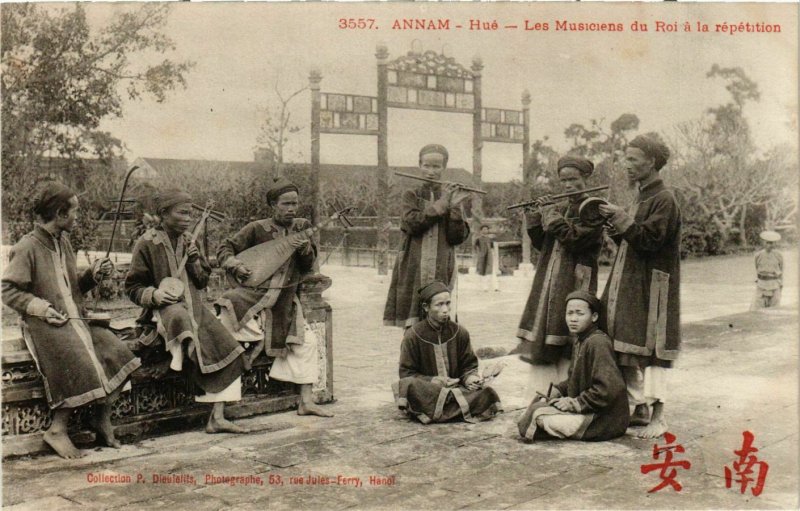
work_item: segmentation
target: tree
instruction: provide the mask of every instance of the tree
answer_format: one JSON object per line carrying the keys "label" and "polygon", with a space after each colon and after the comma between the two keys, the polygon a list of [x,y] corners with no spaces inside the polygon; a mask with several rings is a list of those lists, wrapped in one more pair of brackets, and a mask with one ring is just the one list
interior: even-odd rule
{"label": "tree", "polygon": [[119,157],[123,142],[98,129],[104,119],[119,117],[123,114],[123,90],[128,99],[135,100],[148,96],[162,103],[170,91],[186,85],[185,76],[194,64],[164,59],[155,64],[135,64],[130,57],[137,54],[162,55],[174,49],[173,41],[159,31],[165,27],[170,8],[167,4],[138,5],[115,15],[105,27],[94,29],[88,24],[84,7],[80,3],[67,8],[43,7],[32,4],[6,4],[0,13],[2,33],[1,55],[2,77],[2,166],[4,221],[30,210],[31,190],[47,170],[42,168],[45,160],[55,158],[66,173],[67,181],[74,185],[85,184],[88,179],[85,158],[97,158],[109,168],[113,159]]}
{"label": "tree", "polygon": [[763,205],[772,200],[776,193],[775,184],[778,180],[774,165],[765,161],[760,165],[754,156],[755,150],[747,120],[744,114],[744,108],[749,101],[759,101],[760,95],[756,83],[749,79],[741,68],[723,68],[715,64],[707,74],[709,78],[721,78],[726,81],[726,88],[731,94],[731,101],[725,104],[709,108],[703,118],[678,125],[676,129],[676,145],[678,149],[672,173],[678,186],[720,233],[724,245],[737,233],[739,243],[744,246],[748,244],[746,224],[749,210],[754,206]]}
{"label": "tree", "polygon": [[283,169],[285,150],[286,145],[289,141],[291,136],[301,131],[303,127],[292,122],[289,106],[290,102],[309,87],[305,86],[290,93],[283,93],[279,86],[279,78],[275,78],[273,90],[277,99],[277,104],[267,107],[265,117],[257,141],[260,145],[257,149],[262,157],[271,162],[278,175],[283,175]]}

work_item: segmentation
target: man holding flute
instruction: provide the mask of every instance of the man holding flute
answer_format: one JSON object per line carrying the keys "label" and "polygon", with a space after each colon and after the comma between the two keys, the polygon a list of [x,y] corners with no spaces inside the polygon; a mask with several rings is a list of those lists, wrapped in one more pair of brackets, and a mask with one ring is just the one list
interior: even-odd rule
{"label": "man holding flute", "polygon": [[[536,211],[528,214],[528,231],[532,244],[540,253],[536,274],[517,332],[521,344],[515,351],[520,353],[523,360],[539,366],[555,364],[557,381],[566,379],[571,353],[570,333],[564,320],[564,306],[567,295],[574,291],[584,291],[594,295],[597,290],[598,256],[602,245],[602,226],[588,226],[579,219],[579,207],[586,194],[578,193],[586,189],[586,181],[595,168],[589,159],[577,156],[564,156],[558,161],[557,170],[560,184],[565,193],[573,193],[569,198],[553,204],[548,196],[542,197]],[[535,387],[540,375],[534,374],[530,386]]]}
{"label": "man holding flute", "polygon": [[[384,313],[384,325],[407,328],[419,321],[420,316],[417,290],[423,285],[436,280],[446,282],[452,287],[457,271],[454,249],[468,238],[470,231],[460,206],[470,193],[453,183],[442,184],[427,182],[417,189],[405,191],[402,198],[403,206],[401,229],[405,235],[393,269],[392,278]],[[438,181],[447,165],[449,155],[445,147],[437,144],[429,144],[419,151],[419,164],[425,178],[432,181]]]}

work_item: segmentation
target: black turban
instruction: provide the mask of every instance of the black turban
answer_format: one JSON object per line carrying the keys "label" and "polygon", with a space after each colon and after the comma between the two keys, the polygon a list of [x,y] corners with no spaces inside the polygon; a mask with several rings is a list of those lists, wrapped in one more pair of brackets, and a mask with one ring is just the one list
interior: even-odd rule
{"label": "black turban", "polygon": [[594,165],[589,159],[578,156],[567,155],[558,160],[557,169],[559,172],[562,168],[569,167],[576,168],[585,179],[593,173]]}
{"label": "black turban", "polygon": [[69,200],[77,194],[68,187],[56,181],[48,181],[42,185],[38,191],[33,208],[33,212],[41,217],[47,218],[56,216],[53,214],[69,208]]}
{"label": "black turban", "polygon": [[160,214],[162,212],[176,205],[186,203],[191,203],[192,199],[190,194],[180,189],[170,189],[158,193],[155,200],[156,206],[156,212]]}
{"label": "black turban", "polygon": [[419,159],[421,163],[423,155],[432,153],[441,154],[443,157],[443,161],[445,168],[449,158],[449,154],[447,150],[444,146],[437,144],[430,144],[425,146],[420,150],[419,155]]}
{"label": "black turban", "polygon": [[578,299],[584,301],[589,304],[590,310],[599,314],[601,309],[601,304],[599,299],[595,295],[585,291],[579,290],[570,293],[566,298],[565,303],[565,307],[568,302],[573,299]]}
{"label": "black turban", "polygon": [[667,146],[659,140],[651,136],[639,135],[632,140],[627,146],[640,149],[646,156],[654,159],[655,170],[660,170],[666,163],[670,156],[670,152]]}
{"label": "black turban", "polygon": [[418,291],[420,303],[429,303],[430,301],[435,295],[446,292],[450,292],[449,287],[441,281],[433,281],[420,288]]}
{"label": "black turban", "polygon": [[299,193],[299,190],[297,186],[287,179],[283,177],[275,177],[267,192],[267,200],[269,204],[274,204],[282,194],[292,191]]}

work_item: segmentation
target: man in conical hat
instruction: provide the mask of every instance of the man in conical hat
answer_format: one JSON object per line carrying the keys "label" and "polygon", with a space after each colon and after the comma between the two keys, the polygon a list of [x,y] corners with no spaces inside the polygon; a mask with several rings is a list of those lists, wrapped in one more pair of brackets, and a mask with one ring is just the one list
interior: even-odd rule
{"label": "man in conical hat", "polygon": [[756,286],[756,295],[750,310],[756,310],[761,308],[776,307],[780,304],[782,287],[783,265],[783,258],[781,253],[775,249],[775,245],[781,238],[780,234],[774,231],[767,230],[760,233],[760,237],[764,243],[764,248],[755,254],[755,264],[757,275]]}

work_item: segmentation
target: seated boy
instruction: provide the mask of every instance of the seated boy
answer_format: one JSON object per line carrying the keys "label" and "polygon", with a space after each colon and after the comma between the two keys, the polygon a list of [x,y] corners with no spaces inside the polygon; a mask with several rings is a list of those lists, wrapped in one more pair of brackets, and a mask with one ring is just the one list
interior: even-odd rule
{"label": "seated boy", "polygon": [[450,290],[444,283],[435,281],[418,290],[422,320],[407,329],[402,342],[399,367],[399,381],[392,386],[398,407],[424,424],[449,421],[462,418],[469,423],[491,418],[499,409],[499,397],[491,387],[483,388],[483,382],[477,373],[479,362],[471,347],[469,334],[466,329],[449,319],[449,310],[451,303]]}
{"label": "seated boy", "polygon": [[566,297],[566,322],[571,335],[575,337],[568,379],[552,387],[556,395],[540,396],[534,400],[518,422],[519,432],[528,441],[544,438],[574,439],[592,441],[608,440],[625,434],[629,421],[629,413],[626,387],[614,355],[613,345],[609,337],[596,326],[599,318],[600,302],[595,296],[584,291],[574,291]]}

